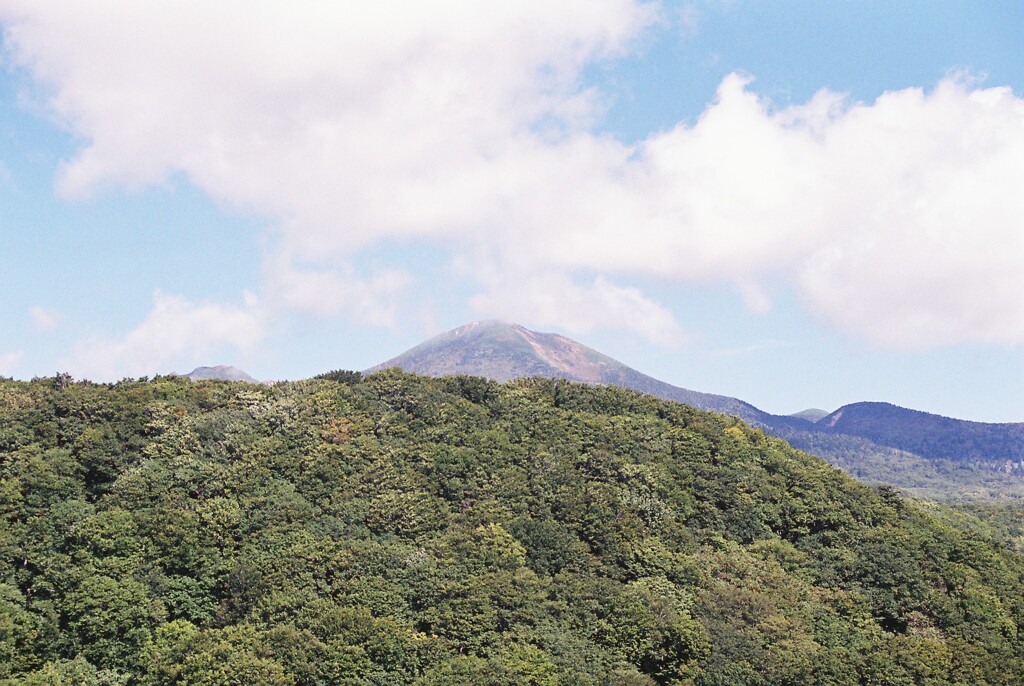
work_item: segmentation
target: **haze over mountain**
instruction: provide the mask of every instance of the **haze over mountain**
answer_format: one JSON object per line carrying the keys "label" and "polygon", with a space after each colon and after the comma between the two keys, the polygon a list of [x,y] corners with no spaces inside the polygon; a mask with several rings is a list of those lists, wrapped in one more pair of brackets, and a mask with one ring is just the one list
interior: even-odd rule
{"label": "haze over mountain", "polygon": [[740,399],[690,390],[655,379],[578,342],[558,334],[536,332],[517,324],[491,320],[470,323],[435,337],[366,371],[395,367],[427,376],[472,375],[503,381],[519,377],[544,376],[596,384],[613,385],[737,417],[804,450],[817,454],[860,478],[924,492],[934,497],[984,493],[1002,495],[1024,490],[1024,423],[990,424],[949,418],[878,402],[864,402],[847,405],[830,413],[814,409],[788,416],[772,415]]}

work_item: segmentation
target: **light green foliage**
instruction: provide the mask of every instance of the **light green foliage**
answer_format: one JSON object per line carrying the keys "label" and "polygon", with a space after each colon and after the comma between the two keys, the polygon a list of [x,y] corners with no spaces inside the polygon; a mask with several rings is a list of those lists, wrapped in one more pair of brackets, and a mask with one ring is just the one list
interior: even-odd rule
{"label": "light green foliage", "polygon": [[471,377],[425,379],[389,370],[365,377],[343,372],[271,387],[170,377],[99,385],[59,378],[23,383],[0,379],[0,684],[265,684],[306,686],[394,684],[532,684],[538,686],[801,684],[1015,684],[1024,672],[1024,562],[1011,546],[1020,535],[1016,509],[918,507],[890,489],[874,489],[737,421],[618,389],[534,378],[500,385]]}
{"label": "light green foliage", "polygon": [[58,660],[48,663],[38,670],[27,674],[16,680],[6,681],[4,685],[16,683],[20,686],[125,686],[130,680],[129,675],[108,669],[98,669],[83,658],[79,657],[71,660]]}

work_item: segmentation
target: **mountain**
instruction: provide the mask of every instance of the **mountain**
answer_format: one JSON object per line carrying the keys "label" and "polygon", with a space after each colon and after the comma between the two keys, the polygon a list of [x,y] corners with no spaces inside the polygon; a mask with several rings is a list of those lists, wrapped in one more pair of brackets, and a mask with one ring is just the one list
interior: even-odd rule
{"label": "mountain", "polygon": [[431,376],[465,375],[480,376],[498,381],[535,376],[564,379],[592,384],[607,384],[647,393],[657,397],[683,403],[702,409],[733,415],[760,424],[768,415],[750,404],[735,398],[683,389],[653,378],[578,342],[558,334],[534,332],[518,324],[490,320],[470,323],[434,337],[398,356],[369,369],[365,373],[396,367],[408,372]]}
{"label": "mountain", "polygon": [[359,380],[355,375],[256,386],[192,382],[176,376],[102,384],[52,377],[23,382],[0,378],[0,684],[350,686],[557,685],[680,686],[1021,684],[1024,664],[1024,557],[940,505],[919,505],[886,488],[874,489],[736,419],[622,389],[535,377],[500,384],[477,377],[427,378],[389,369]]}
{"label": "mountain", "polygon": [[951,460],[966,463],[982,460],[1005,462],[1016,463],[1019,470],[1024,459],[1024,423],[995,424],[966,421],[899,407],[888,403],[874,402],[861,402],[844,406],[818,421],[820,428],[829,432],[857,436],[933,459]]}
{"label": "mountain", "polygon": [[471,323],[435,337],[371,369],[367,373],[393,367],[428,376],[471,375],[502,381],[522,377],[541,376],[589,383],[614,385],[716,412],[736,416],[755,427],[825,459],[866,481],[887,483],[933,499],[1024,496],[1024,424],[986,424],[943,417],[883,403],[854,403],[830,412],[814,409],[787,416],[769,414],[742,400],[678,387],[648,376],[578,342],[558,334],[534,332],[520,325],[491,320]]}
{"label": "mountain", "polygon": [[183,376],[194,381],[205,380],[214,380],[241,381],[251,383],[259,383],[258,381],[243,371],[235,367],[226,365],[219,365],[214,367],[202,366],[198,367],[188,374]]}

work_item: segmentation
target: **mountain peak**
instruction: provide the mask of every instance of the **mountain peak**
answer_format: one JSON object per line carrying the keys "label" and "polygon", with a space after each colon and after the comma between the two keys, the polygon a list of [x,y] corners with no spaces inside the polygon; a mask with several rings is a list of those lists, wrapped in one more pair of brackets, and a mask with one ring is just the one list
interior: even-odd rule
{"label": "mountain peak", "polygon": [[389,367],[399,367],[406,371],[432,376],[463,374],[482,376],[500,381],[526,376],[553,376],[591,382],[601,382],[597,367],[617,363],[595,351],[560,335],[532,331],[521,325],[498,320],[483,320],[466,324],[434,337],[402,354],[368,370],[370,372]]}
{"label": "mountain peak", "polygon": [[615,385],[702,408],[739,416],[748,421],[759,421],[764,414],[752,406],[734,398],[692,391],[657,380],[574,340],[558,334],[533,331],[521,325],[497,320],[485,320],[469,323],[434,337],[396,357],[369,369],[367,373],[397,366],[405,371],[429,376],[466,375],[481,376],[502,382],[515,378],[536,376],[560,378],[587,383]]}

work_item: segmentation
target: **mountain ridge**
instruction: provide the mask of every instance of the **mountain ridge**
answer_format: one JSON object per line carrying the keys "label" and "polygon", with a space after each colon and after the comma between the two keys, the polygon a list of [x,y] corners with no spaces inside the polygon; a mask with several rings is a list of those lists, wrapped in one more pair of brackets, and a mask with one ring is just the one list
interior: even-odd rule
{"label": "mountain ridge", "polygon": [[[594,384],[609,384],[643,392],[700,408],[737,416],[746,421],[762,422],[764,417],[769,415],[747,402],[727,396],[685,389],[651,377],[585,345],[559,334],[536,332],[521,325],[495,320],[486,320],[467,324],[434,337],[393,358],[364,371],[370,373],[391,367],[399,367],[405,371],[430,376],[463,374],[479,376],[502,382],[516,378],[540,375]],[[567,363],[570,354],[578,364],[571,368]],[[503,342],[511,342],[514,347],[510,349],[498,346]],[[527,348],[537,356],[532,358],[524,353]]]}
{"label": "mountain ridge", "polygon": [[[849,404],[839,408],[817,423],[833,432],[864,437],[883,444],[939,459],[953,459],[966,453],[975,458],[986,455],[992,458],[1019,462],[1024,459],[1024,423],[989,423],[953,418],[878,401],[867,401]],[[1001,433],[1017,438],[1008,445],[1002,445],[999,440]]]}
{"label": "mountain ridge", "polygon": [[472,375],[504,382],[517,377],[544,376],[588,383],[613,385],[737,417],[763,431],[828,460],[867,481],[878,481],[909,489],[930,488],[932,496],[943,496],[942,490],[952,484],[956,490],[984,488],[1002,493],[1007,487],[1017,495],[1024,494],[1024,478],[1006,482],[1004,475],[1024,476],[1024,423],[984,423],[946,417],[875,401],[852,403],[830,412],[811,410],[791,415],[772,415],[741,399],[682,388],[647,375],[561,334],[536,332],[521,325],[495,320],[472,322],[434,337],[366,371],[370,373],[391,367],[429,376]]}

